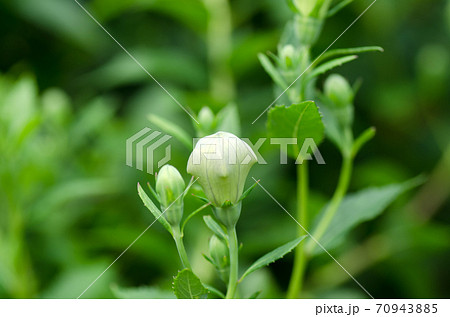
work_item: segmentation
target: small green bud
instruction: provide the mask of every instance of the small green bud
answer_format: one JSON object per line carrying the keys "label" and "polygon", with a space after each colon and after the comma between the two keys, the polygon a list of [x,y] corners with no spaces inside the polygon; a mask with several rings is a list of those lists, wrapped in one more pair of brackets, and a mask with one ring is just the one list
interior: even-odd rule
{"label": "small green bud", "polygon": [[228,280],[230,262],[229,261],[229,250],[225,242],[220,239],[214,234],[209,241],[209,252],[211,259],[215,265],[221,279],[225,282]]}
{"label": "small green bud", "polygon": [[303,16],[309,16],[312,12],[314,9],[316,5],[316,1],[314,0],[293,0],[293,3],[294,5],[297,9],[299,13]]}
{"label": "small green bud", "polygon": [[280,60],[284,62],[284,66],[288,69],[292,67],[294,63],[295,57],[295,49],[293,45],[287,45],[283,47],[280,52]]}
{"label": "small green bud", "polygon": [[324,86],[324,90],[325,94],[338,108],[342,108],[347,106],[353,102],[354,97],[354,93],[352,88],[345,78],[340,75],[336,74],[331,74],[326,80]]}
{"label": "small green bud", "polygon": [[229,251],[227,246],[226,243],[219,238],[215,235],[213,235],[210,240],[209,243],[209,251],[211,258],[218,267],[223,268],[229,265]]}
{"label": "small green bud", "polygon": [[203,107],[198,114],[197,119],[199,123],[199,128],[202,135],[200,136],[204,136],[213,133],[215,128],[216,123],[216,119],[214,114],[210,108],[208,107]]}
{"label": "small green bud", "polygon": [[236,204],[242,195],[247,176],[253,164],[257,162],[256,156],[250,146],[233,134],[225,132],[216,132],[218,133],[201,138],[197,143],[189,158],[187,166],[187,172],[198,178],[198,182],[202,187],[205,194],[208,199],[214,206],[219,207]]}
{"label": "small green bud", "polygon": [[180,223],[183,213],[183,194],[185,190],[185,183],[181,175],[176,168],[170,165],[164,165],[156,176],[156,189],[164,216],[171,225],[177,225]]}

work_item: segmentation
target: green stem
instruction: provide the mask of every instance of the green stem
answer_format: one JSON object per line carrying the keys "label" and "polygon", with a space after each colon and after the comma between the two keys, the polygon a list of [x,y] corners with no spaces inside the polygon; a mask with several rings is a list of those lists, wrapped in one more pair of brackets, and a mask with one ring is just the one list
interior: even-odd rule
{"label": "green stem", "polygon": [[[309,189],[308,182],[308,166],[306,160],[301,164],[297,165],[297,220],[303,227],[298,226],[298,230],[297,235],[300,236],[306,233],[303,228],[307,229],[308,223],[308,213],[307,209]],[[297,298],[302,288],[304,271],[307,263],[307,258],[304,250],[303,243],[299,244],[295,250],[293,269],[287,293],[287,298]]]}
{"label": "green stem", "polygon": [[208,61],[210,72],[210,85],[212,96],[219,101],[226,103],[233,99],[235,94],[235,89],[233,76],[229,65],[229,61],[232,51],[232,24],[231,11],[228,0],[202,0],[209,15],[208,20],[206,44],[207,44]]}
{"label": "green stem", "polygon": [[235,226],[228,228],[229,249],[230,253],[230,271],[228,287],[226,297],[226,299],[230,299],[234,298],[236,290],[238,277],[238,242],[237,237],[236,230]]}
{"label": "green stem", "polygon": [[[338,184],[332,198],[325,211],[323,216],[315,230],[312,235],[316,241],[320,241],[323,235],[326,231],[339,207],[347,191],[351,176],[352,172],[353,158],[349,155],[344,155],[339,179]],[[315,241],[309,240],[305,247],[307,252],[310,253],[314,247],[317,247]]]}
{"label": "green stem", "polygon": [[192,270],[184,245],[183,240],[183,235],[180,231],[180,230],[179,226],[174,226],[172,227],[173,233],[173,237],[175,241],[178,252],[182,263],[183,267]]}

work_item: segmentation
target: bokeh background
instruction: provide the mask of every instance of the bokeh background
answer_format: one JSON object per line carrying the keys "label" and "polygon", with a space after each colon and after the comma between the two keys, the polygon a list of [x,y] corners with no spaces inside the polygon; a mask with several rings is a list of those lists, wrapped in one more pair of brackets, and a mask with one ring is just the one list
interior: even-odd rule
{"label": "bokeh background", "polygon": [[[71,0],[0,0],[0,298],[75,298],[154,220],[137,195],[136,183],[154,182],[154,177],[125,165],[125,140],[145,126],[153,127],[147,118],[151,112],[176,123],[194,136],[192,121],[145,72],[141,69]],[[356,99],[356,133],[371,125],[377,127],[377,135],[358,156],[350,190],[402,181],[421,174],[428,178],[422,186],[403,195],[377,219],[359,226],[333,254],[377,298],[411,297],[416,298],[450,297],[450,88],[450,1],[430,0],[380,0],[335,44],[334,48],[381,45],[386,52],[363,54],[358,60],[337,70],[352,82],[362,78],[362,85]],[[276,44],[291,13],[282,0],[214,0],[93,0],[80,2],[184,105],[188,105],[195,113],[207,104],[216,112],[232,100],[238,105],[242,135],[254,140],[265,135],[265,115],[252,126],[252,122],[273,100],[272,82],[258,62],[257,52],[276,51]],[[170,291],[171,279],[180,265],[172,239],[157,222],[84,294],[84,298],[140,297],[134,287],[155,285]],[[255,189],[246,201],[238,232],[243,246],[241,257],[247,265],[266,252],[291,239],[295,235],[296,225],[262,190]],[[328,256],[320,256],[313,261],[307,272],[305,297],[366,298],[365,294]],[[270,164],[254,168],[251,173],[291,211],[295,205],[295,168],[293,164],[279,166],[277,149],[264,146],[262,152]],[[330,196],[336,183],[340,164],[339,152],[327,141],[320,149],[328,165],[312,165],[311,175],[312,189],[311,209],[319,210]],[[260,288],[262,297],[282,297],[289,280],[292,257],[288,257],[251,276],[242,286],[243,297]],[[218,284],[212,266],[200,255],[207,250],[209,233],[198,216],[187,228],[186,244],[196,272],[203,280]],[[319,55],[371,2],[358,0],[328,21],[315,51]],[[189,151],[175,140],[172,144],[172,163],[188,178],[185,169]],[[200,202],[188,197],[186,210],[192,210]]]}

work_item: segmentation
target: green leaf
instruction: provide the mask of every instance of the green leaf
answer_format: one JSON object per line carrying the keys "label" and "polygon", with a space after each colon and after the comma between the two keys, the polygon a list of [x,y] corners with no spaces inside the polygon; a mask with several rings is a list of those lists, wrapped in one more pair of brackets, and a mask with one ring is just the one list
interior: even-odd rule
{"label": "green leaf", "polygon": [[329,59],[336,56],[347,55],[352,55],[362,53],[375,51],[384,52],[384,48],[377,46],[365,46],[363,47],[359,47],[342,49],[338,49],[330,50],[322,55],[317,61],[317,63],[320,63],[321,61]]}
{"label": "green leaf", "polygon": [[190,220],[196,215],[204,209],[210,205],[210,203],[206,203],[208,204],[205,204],[189,214],[187,218],[184,221],[181,226],[181,233],[183,233],[186,225],[189,221]]}
{"label": "green leaf", "polygon": [[117,299],[172,299],[176,297],[168,290],[163,290],[153,286],[146,286],[126,288],[114,284],[111,286],[111,290]]}
{"label": "green leaf", "polygon": [[148,196],[142,188],[138,182],[138,192],[140,197],[144,204],[150,211],[159,222],[172,234],[172,229],[170,225],[166,219],[165,219],[160,210],[153,202]]}
{"label": "green leaf", "polygon": [[233,103],[231,103],[219,111],[217,115],[217,131],[222,131],[232,133],[240,137],[241,132],[240,119],[238,110],[237,106]]}
{"label": "green leaf", "polygon": [[299,151],[306,138],[312,138],[317,146],[320,144],[324,136],[324,128],[319,111],[316,105],[313,101],[306,101],[301,103],[292,105],[288,107],[282,106],[277,106],[269,110],[267,126],[269,134],[272,138],[297,138],[297,146],[288,146],[288,153],[292,158],[297,158]]}
{"label": "green leaf", "polygon": [[258,184],[259,183],[259,179],[258,181],[254,181],[256,182],[246,190],[243,193],[239,199],[238,202],[241,201],[247,197],[253,190]]}
{"label": "green leaf", "polygon": [[147,117],[149,121],[168,134],[174,137],[190,150],[192,150],[193,143],[192,142],[192,137],[185,131],[177,125],[172,122],[168,120],[153,114],[151,114]]}
{"label": "green leaf", "polygon": [[[373,187],[362,190],[356,193],[347,195],[343,200],[338,209],[327,230],[319,241],[322,245],[327,250],[336,246],[348,232],[359,224],[375,218],[379,215],[401,194],[423,183],[423,177],[420,176],[402,183],[392,184],[381,187]],[[313,236],[319,222],[326,208],[326,205],[318,216],[317,216],[311,231]],[[314,243],[314,248],[311,250],[313,254],[319,254],[324,250]]]}
{"label": "green leaf", "polygon": [[207,297],[208,291],[203,285],[200,280],[191,270],[187,269],[182,269],[184,270],[179,271],[177,276],[174,279],[173,285],[173,289],[175,294],[178,299],[204,299]]}
{"label": "green leaf", "polygon": [[256,292],[252,294],[249,298],[250,299],[257,299],[258,297],[261,293],[261,291],[256,291]]}
{"label": "green leaf", "polygon": [[214,287],[210,285],[204,284],[203,284],[206,289],[211,293],[214,294],[219,297],[223,299],[225,299],[226,296],[221,291]]}
{"label": "green leaf", "polygon": [[205,223],[210,230],[214,232],[213,233],[222,239],[226,241],[227,241],[227,236],[222,228],[211,216],[208,215],[203,217]]}
{"label": "green leaf", "polygon": [[246,271],[242,276],[239,281],[240,282],[247,276],[257,270],[281,258],[285,255],[291,251],[304,239],[305,239],[306,235],[295,239],[279,247],[263,256],[253,263]]}
{"label": "green leaf", "polygon": [[330,17],[334,15],[351,3],[355,0],[342,0],[341,2],[337,4],[328,11],[327,16],[328,17]]}
{"label": "green leaf", "polygon": [[267,56],[259,52],[258,57],[259,59],[261,64],[266,71],[277,85],[281,87],[280,88],[284,89],[288,86],[282,76],[272,63]]}
{"label": "green leaf", "polygon": [[306,77],[305,81],[308,82],[314,78],[330,70],[343,65],[344,64],[352,61],[356,59],[358,57],[355,55],[349,55],[351,56],[346,56],[334,59],[326,62],[313,69],[313,71]]}

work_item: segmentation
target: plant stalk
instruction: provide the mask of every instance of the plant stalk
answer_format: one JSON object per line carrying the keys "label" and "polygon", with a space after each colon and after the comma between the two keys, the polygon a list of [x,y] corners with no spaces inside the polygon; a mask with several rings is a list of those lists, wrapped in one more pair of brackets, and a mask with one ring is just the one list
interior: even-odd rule
{"label": "plant stalk", "polygon": [[[301,164],[297,165],[297,220],[303,227],[298,226],[297,237],[306,234],[306,232],[303,228],[307,229],[308,223],[308,212],[307,208],[309,191],[308,168],[307,161],[305,161]],[[292,299],[298,297],[303,285],[303,277],[307,262],[307,259],[304,248],[303,243],[301,243],[295,248],[293,269],[287,293],[287,298]]]}
{"label": "plant stalk", "polygon": [[[316,230],[312,233],[313,238],[320,242],[320,240],[326,231],[339,207],[348,189],[349,184],[352,172],[353,159],[352,159],[351,155],[344,155],[340,174],[338,184],[332,198],[325,211],[323,216],[318,225]],[[306,244],[305,248],[308,254],[312,251],[314,247],[317,247],[316,242],[310,239]]]}
{"label": "plant stalk", "polygon": [[182,263],[183,267],[192,270],[184,245],[183,239],[183,235],[181,234],[179,226],[173,226],[172,228],[173,232],[173,236],[178,252],[180,258]]}
{"label": "plant stalk", "polygon": [[232,101],[235,95],[235,84],[229,64],[229,60],[232,52],[232,22],[230,6],[228,0],[202,0],[209,15],[208,20],[207,35],[206,41],[209,67],[210,71],[210,87],[212,96],[219,101],[226,103]]}
{"label": "plant stalk", "polygon": [[226,299],[230,299],[234,298],[236,290],[238,277],[238,242],[237,237],[236,230],[235,226],[231,226],[233,227],[228,228],[229,252],[230,250],[230,270],[228,287],[226,297]]}

